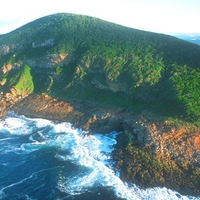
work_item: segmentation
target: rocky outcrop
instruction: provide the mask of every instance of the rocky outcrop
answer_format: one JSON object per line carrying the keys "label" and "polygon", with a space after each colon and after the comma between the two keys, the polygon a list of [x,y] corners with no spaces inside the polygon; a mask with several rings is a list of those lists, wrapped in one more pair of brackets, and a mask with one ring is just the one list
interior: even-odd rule
{"label": "rocky outcrop", "polygon": [[[200,195],[200,147],[199,149],[200,133],[198,128],[184,125],[180,127],[167,121],[157,122],[148,119],[148,114],[139,120],[137,125],[132,124],[130,129],[126,134],[128,138],[133,137],[133,142],[126,140],[126,144],[120,142],[118,149],[115,153],[115,157],[117,161],[116,168],[121,171],[121,178],[125,181],[133,182],[143,187],[152,187],[161,186],[176,190],[183,194],[189,195]],[[119,141],[122,141],[124,136],[121,135]]]}
{"label": "rocky outcrop", "polygon": [[50,56],[45,56],[45,57],[37,59],[35,59],[31,60],[33,59],[28,59],[27,58],[26,63],[33,68],[35,67],[40,68],[47,68],[51,66],[52,66],[52,62],[51,62],[52,60]]}
{"label": "rocky outcrop", "polygon": [[45,41],[40,43],[32,42],[32,48],[35,48],[49,46],[53,46],[54,44],[54,39],[49,39],[45,40]]}
{"label": "rocky outcrop", "polygon": [[23,62],[21,61],[16,62],[11,64],[6,64],[2,66],[2,70],[1,68],[3,74],[5,74],[11,70],[14,69],[18,68],[19,69],[23,64]]}
{"label": "rocky outcrop", "polygon": [[66,65],[73,60],[73,55],[69,54],[62,55],[60,54],[48,54],[50,55],[46,55],[37,59],[27,59],[23,62],[27,64],[32,68],[48,68],[60,66]]}
{"label": "rocky outcrop", "polygon": [[3,44],[1,45],[0,46],[0,55],[5,55],[11,53],[12,53],[16,50],[20,50],[18,49],[22,48],[22,44]]}

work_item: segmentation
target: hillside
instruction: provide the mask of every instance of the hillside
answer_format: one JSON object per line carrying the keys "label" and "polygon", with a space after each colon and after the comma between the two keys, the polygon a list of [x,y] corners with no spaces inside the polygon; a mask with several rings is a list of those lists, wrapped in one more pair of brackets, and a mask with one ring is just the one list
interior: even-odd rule
{"label": "hillside", "polygon": [[19,28],[5,35],[0,35],[0,90],[4,92],[14,91],[18,95],[22,95],[34,93],[46,93],[52,96],[64,99],[74,99],[127,108],[139,113],[144,110],[169,117],[175,117],[192,120],[197,123],[200,115],[200,106],[199,102],[200,98],[199,88],[200,84],[200,46],[166,35],[147,32],[125,27],[95,18],[86,16],[60,13],[48,16],[38,19]]}
{"label": "hillside", "polygon": [[127,182],[131,182],[145,188],[158,186],[170,188],[187,195],[200,195],[200,98],[200,46],[171,36],[142,31],[125,27],[98,19],[86,16],[60,13],[40,18],[5,35],[0,35],[0,116],[4,121],[8,109],[12,108],[17,113],[32,117],[37,117],[70,122],[76,127],[92,132],[105,133],[115,130],[123,133],[118,136],[113,156],[116,162],[115,167],[120,173],[121,179]]}

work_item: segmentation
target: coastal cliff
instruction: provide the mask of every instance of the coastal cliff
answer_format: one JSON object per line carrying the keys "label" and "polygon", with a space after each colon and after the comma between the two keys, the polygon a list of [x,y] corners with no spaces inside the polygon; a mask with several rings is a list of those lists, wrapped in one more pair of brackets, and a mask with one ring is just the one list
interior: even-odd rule
{"label": "coastal cliff", "polygon": [[44,118],[56,121],[64,121],[72,123],[74,127],[88,131],[88,135],[96,132],[104,134],[114,130],[122,133],[117,137],[118,142],[115,148],[113,155],[116,161],[115,168],[120,172],[122,180],[126,182],[131,182],[145,188],[161,186],[176,190],[183,194],[200,195],[200,138],[199,129],[192,124],[182,125],[159,118],[156,118],[149,113],[142,112],[139,116],[125,109],[104,106],[92,103],[81,101],[65,101],[50,97],[44,94],[40,95],[31,95],[15,101],[11,106],[7,97],[12,97],[7,94],[5,97],[1,96],[1,100],[7,103],[7,108],[17,114],[24,115],[29,117]]}
{"label": "coastal cliff", "polygon": [[200,195],[200,106],[199,102],[200,96],[199,90],[200,86],[200,46],[166,35],[142,31],[125,27],[87,16],[61,13],[44,17],[23,26],[10,33],[0,36],[0,90],[1,116],[2,120],[6,120],[6,113],[10,111],[31,117],[51,119],[57,121],[66,121],[72,123],[77,128],[85,129],[90,134],[97,132],[103,134],[114,130],[120,132],[113,156],[116,161],[115,170],[120,171],[121,177],[124,181],[136,183],[142,187],[163,186],[179,191],[184,194]]}

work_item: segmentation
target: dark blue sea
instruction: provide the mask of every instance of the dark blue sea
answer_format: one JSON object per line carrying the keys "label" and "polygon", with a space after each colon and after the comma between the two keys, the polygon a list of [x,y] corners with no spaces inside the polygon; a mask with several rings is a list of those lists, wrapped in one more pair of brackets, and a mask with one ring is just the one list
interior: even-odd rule
{"label": "dark blue sea", "polygon": [[13,113],[9,113],[4,121],[0,121],[0,200],[115,200],[119,199],[136,200],[174,200],[179,199],[183,200],[194,199],[200,199],[189,196],[183,196],[176,192],[165,188],[154,188],[143,190],[133,184],[123,183],[119,177],[119,173],[115,172],[113,168],[114,162],[111,155],[112,151],[114,150],[118,133],[114,132],[102,135],[97,133],[93,135],[89,135],[85,132],[79,129],[75,129],[71,123],[59,123],[43,119],[31,119],[24,116],[20,116]]}

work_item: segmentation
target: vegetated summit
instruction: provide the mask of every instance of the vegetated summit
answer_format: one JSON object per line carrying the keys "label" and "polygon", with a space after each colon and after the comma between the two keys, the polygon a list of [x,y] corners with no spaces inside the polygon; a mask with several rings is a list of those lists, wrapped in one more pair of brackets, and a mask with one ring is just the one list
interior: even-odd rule
{"label": "vegetated summit", "polygon": [[200,114],[200,46],[182,40],[171,36],[138,30],[111,23],[93,17],[78,15],[61,13],[51,15],[38,19],[23,26],[5,35],[0,35],[0,90],[3,92],[11,92],[17,95],[28,95],[32,93],[46,93],[57,98],[81,100],[131,109],[136,112],[140,112],[146,110],[156,113],[160,115],[180,117],[198,122]]}

